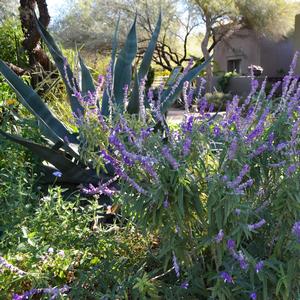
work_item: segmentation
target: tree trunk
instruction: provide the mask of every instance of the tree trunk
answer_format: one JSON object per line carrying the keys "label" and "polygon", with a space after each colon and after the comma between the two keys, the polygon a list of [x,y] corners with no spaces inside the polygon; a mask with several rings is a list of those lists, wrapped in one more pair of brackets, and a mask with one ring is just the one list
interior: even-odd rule
{"label": "tree trunk", "polygon": [[[206,30],[205,35],[201,43],[201,49],[205,60],[208,60],[210,56],[210,52],[208,47],[209,41],[209,39],[211,35],[212,30],[212,26],[210,16],[207,15],[206,18]],[[206,68],[206,90],[207,92],[211,92],[212,90],[212,82],[213,78],[212,67],[211,63],[209,63]]]}
{"label": "tree trunk", "polygon": [[[39,12],[39,20],[46,29],[49,24],[50,18],[47,7],[46,0],[20,0],[20,7],[19,9],[22,28],[24,35],[24,39],[22,45],[27,53],[29,58],[29,65],[32,70],[36,70],[40,64],[44,71],[50,71],[54,70],[54,66],[47,55],[42,48],[40,44],[40,35],[37,28],[34,15],[34,11],[37,5]],[[31,83],[34,88],[42,78],[41,79],[40,74],[32,74],[31,79]]]}

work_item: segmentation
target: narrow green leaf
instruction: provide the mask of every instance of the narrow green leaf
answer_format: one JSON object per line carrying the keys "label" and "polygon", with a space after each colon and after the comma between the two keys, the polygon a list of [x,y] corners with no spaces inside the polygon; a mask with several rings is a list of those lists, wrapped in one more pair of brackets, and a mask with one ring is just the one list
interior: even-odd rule
{"label": "narrow green leaf", "polygon": [[135,75],[135,80],[133,89],[128,106],[127,111],[131,114],[138,114],[139,110],[139,88],[140,82],[147,74],[150,67],[153,55],[155,49],[159,34],[161,25],[161,12],[160,12],[158,20],[150,41],[143,57],[139,70],[138,75]]}
{"label": "narrow green leaf", "polygon": [[139,88],[140,88],[138,75],[136,69],[135,71],[134,84],[131,96],[127,109],[128,113],[133,114],[138,114],[139,112]]}
{"label": "narrow green leaf", "polygon": [[[114,34],[112,45],[111,64],[110,69],[111,67],[111,73],[113,79],[114,77],[114,70],[116,54],[118,46],[118,39],[119,27],[120,17],[119,15],[117,22]],[[102,115],[107,116],[109,115],[109,96],[107,92],[107,87],[106,87],[103,94],[102,100],[102,104],[101,111]]]}
{"label": "narrow green leaf", "polygon": [[24,138],[6,133],[0,129],[0,134],[10,140],[23,146],[27,148],[42,159],[48,162],[54,166],[62,172],[65,182],[75,183],[90,182],[97,182],[97,178],[92,174],[95,173],[91,170],[86,170],[79,165],[75,164],[64,156],[64,152],[55,150],[33,142],[25,139]]}
{"label": "narrow green leaf", "polygon": [[96,90],[93,81],[93,79],[90,72],[84,63],[83,59],[82,59],[79,54],[79,61],[81,73],[81,88],[80,86],[81,92],[83,97],[87,95],[89,93],[87,92],[95,93]]}
{"label": "narrow green leaf", "polygon": [[8,83],[15,92],[17,94],[19,102],[23,105],[48,129],[52,136],[47,137],[52,140],[54,136],[59,140],[63,140],[66,136],[71,143],[78,143],[76,137],[70,133],[60,121],[56,119],[47,106],[33,89],[26,84],[12,71],[6,65],[3,61],[0,60],[0,71],[5,78]]}
{"label": "narrow green leaf", "polygon": [[168,110],[178,97],[180,94],[182,90],[184,82],[189,81],[189,82],[193,80],[207,65],[210,61],[212,57],[210,57],[210,59],[206,61],[202,64],[190,70],[183,78],[173,93],[172,92],[172,87],[171,87],[165,91],[162,95],[162,100],[161,109],[162,113],[164,113]]}
{"label": "narrow green leaf", "polygon": [[136,23],[136,16],[134,22],[129,32],[124,46],[120,52],[117,59],[114,71],[114,78],[113,87],[115,100],[117,105],[122,109],[124,106],[123,100],[124,96],[123,90],[126,85],[130,86],[132,75],[132,63],[135,57],[136,57],[137,49]]}

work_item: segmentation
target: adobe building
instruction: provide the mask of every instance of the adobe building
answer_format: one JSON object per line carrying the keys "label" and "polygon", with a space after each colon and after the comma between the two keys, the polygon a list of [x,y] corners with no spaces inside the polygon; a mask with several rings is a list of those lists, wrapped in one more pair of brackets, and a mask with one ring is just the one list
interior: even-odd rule
{"label": "adobe building", "polygon": [[[271,40],[266,37],[259,36],[252,30],[248,28],[242,28],[236,32],[227,39],[219,43],[214,49],[215,67],[215,71],[220,71],[226,73],[234,70],[242,76],[246,76],[249,75],[249,65],[257,65],[263,68],[262,76],[275,77],[273,78],[281,77],[288,72],[291,61],[296,50],[300,50],[300,14],[295,17],[295,30],[289,37],[285,37],[278,41]],[[297,72],[300,74],[300,64],[298,64]]]}

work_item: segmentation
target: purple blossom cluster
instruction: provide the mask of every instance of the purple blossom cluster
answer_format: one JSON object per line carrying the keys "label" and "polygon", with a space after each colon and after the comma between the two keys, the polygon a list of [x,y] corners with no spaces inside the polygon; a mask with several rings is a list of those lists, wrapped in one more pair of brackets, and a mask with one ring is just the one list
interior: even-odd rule
{"label": "purple blossom cluster", "polygon": [[26,272],[16,267],[8,262],[5,258],[0,256],[0,268],[2,269],[4,268],[10,270],[11,272],[16,274],[22,276],[26,275]]}
{"label": "purple blossom cluster", "polygon": [[70,287],[66,285],[61,288],[56,287],[50,288],[35,288],[25,292],[26,293],[20,294],[13,294],[12,299],[13,300],[25,300],[29,299],[33,296],[38,295],[47,295],[49,296],[51,300],[55,300],[56,299],[61,295],[68,293],[70,291]]}

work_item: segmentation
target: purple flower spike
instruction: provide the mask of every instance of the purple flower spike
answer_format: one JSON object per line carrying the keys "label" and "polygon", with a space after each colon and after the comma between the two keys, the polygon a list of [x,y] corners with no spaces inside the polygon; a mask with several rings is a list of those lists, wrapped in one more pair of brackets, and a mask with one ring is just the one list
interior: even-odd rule
{"label": "purple flower spike", "polygon": [[163,206],[164,208],[168,208],[169,207],[169,203],[167,198],[166,198],[163,203]]}
{"label": "purple flower spike", "polygon": [[257,294],[254,292],[253,291],[250,295],[250,299],[255,300],[257,299]]}
{"label": "purple flower spike", "polygon": [[222,272],[220,276],[224,281],[224,283],[228,283],[232,284],[233,283],[233,279],[231,275],[230,274],[226,272]]}
{"label": "purple flower spike", "polygon": [[170,164],[171,165],[173,169],[177,170],[179,168],[179,164],[178,163],[175,159],[170,152],[169,148],[166,146],[165,145],[162,149],[162,153],[163,155]]}
{"label": "purple flower spike", "polygon": [[297,222],[293,225],[292,232],[296,237],[298,242],[300,243],[300,221]]}
{"label": "purple flower spike", "polygon": [[227,248],[230,250],[234,250],[236,246],[235,243],[235,241],[231,239],[227,241]]}
{"label": "purple flower spike", "polygon": [[264,261],[260,261],[256,264],[255,269],[257,274],[258,273],[263,269],[264,265]]}
{"label": "purple flower spike", "polygon": [[55,171],[52,173],[54,176],[59,178],[62,177],[62,173],[61,172],[57,170],[58,171]]}
{"label": "purple flower spike", "polygon": [[216,243],[220,243],[222,241],[224,237],[224,233],[223,229],[221,229],[215,238]]}
{"label": "purple flower spike", "polygon": [[189,286],[189,282],[187,281],[185,281],[181,283],[180,288],[184,289],[188,289]]}
{"label": "purple flower spike", "polygon": [[180,275],[180,268],[178,264],[177,259],[174,253],[173,255],[173,266],[177,277],[181,276]]}
{"label": "purple flower spike", "polygon": [[252,224],[248,224],[248,228],[250,231],[258,229],[263,226],[266,222],[265,219],[261,219],[259,222]]}

